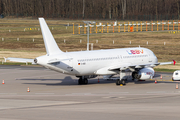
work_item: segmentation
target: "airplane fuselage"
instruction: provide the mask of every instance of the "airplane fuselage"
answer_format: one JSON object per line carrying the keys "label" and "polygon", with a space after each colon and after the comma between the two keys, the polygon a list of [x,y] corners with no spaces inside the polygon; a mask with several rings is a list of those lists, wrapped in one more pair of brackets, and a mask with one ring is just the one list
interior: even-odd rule
{"label": "airplane fuselage", "polygon": [[108,70],[109,67],[118,66],[120,67],[126,64],[128,64],[128,66],[135,65],[150,64],[154,64],[158,63],[157,57],[156,57],[152,51],[146,48],[142,48],[138,47],[139,48],[127,48],[115,49],[101,50],[87,51],[69,52],[65,52],[60,54],[56,54],[49,56],[48,55],[42,56],[37,58],[37,63],[47,68],[60,72],[64,73],[78,76],[87,75],[100,75],[117,74],[117,71],[112,71]]}

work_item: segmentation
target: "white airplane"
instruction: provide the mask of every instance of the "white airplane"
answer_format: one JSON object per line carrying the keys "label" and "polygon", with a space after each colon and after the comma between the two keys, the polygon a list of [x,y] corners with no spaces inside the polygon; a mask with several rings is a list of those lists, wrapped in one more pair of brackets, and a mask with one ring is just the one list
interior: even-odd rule
{"label": "white airplane", "polygon": [[119,79],[116,80],[116,85],[120,85],[121,84],[125,85],[126,83],[127,78],[126,74],[127,70],[132,72],[132,78],[134,79],[138,79],[142,80],[147,79],[151,79],[154,75],[154,71],[153,67],[160,65],[171,64],[174,62],[170,62],[158,63],[157,57],[155,55],[152,51],[146,48],[139,47],[131,48],[112,49],[102,50],[85,51],[69,52],[64,52],[60,50],[56,42],[45,21],[44,18],[39,18],[40,25],[42,33],[47,54],[43,56],[38,57],[34,59],[14,58],[7,58],[6,60],[18,62],[30,62],[33,64],[37,64],[45,67],[52,70],[66,74],[74,75],[79,78],[78,84],[87,84],[89,78],[94,78],[100,75],[101,76],[108,76],[112,77],[114,75],[118,74],[120,75]]}

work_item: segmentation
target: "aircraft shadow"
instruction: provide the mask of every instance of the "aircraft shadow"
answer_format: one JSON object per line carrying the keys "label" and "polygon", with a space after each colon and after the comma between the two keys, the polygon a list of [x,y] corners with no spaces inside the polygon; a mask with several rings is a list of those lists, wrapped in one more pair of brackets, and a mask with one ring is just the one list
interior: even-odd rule
{"label": "aircraft shadow", "polygon": [[[71,76],[68,76],[63,79],[38,79],[32,78],[34,79],[29,78],[25,79],[15,79],[18,80],[23,80],[32,81],[30,80],[35,81],[50,81],[47,83],[22,83],[25,84],[29,84],[44,85],[50,85],[55,86],[68,85],[66,86],[73,85],[78,85],[78,78],[76,79],[72,79]],[[115,83],[115,81],[109,81],[100,79],[99,81],[101,82],[98,83],[98,79],[90,79],[89,81],[88,79],[88,84],[86,85],[96,84],[102,84]],[[51,81],[60,81],[57,83],[48,83]]]}
{"label": "aircraft shadow", "polygon": [[162,75],[158,74],[155,74],[154,77],[160,77]]}
{"label": "aircraft shadow", "polygon": [[[34,78],[33,79],[29,78],[23,79],[17,79],[15,80],[35,81],[48,81],[48,83],[47,83],[41,82],[43,83],[35,83],[37,82],[31,83],[22,83],[25,84],[31,84],[40,85],[59,86],[67,86],[74,85],[78,85],[78,77],[77,79],[73,79],[71,76],[67,76],[63,79],[40,79],[42,78],[38,79]],[[99,84],[107,84],[114,83],[115,85],[116,81],[117,80],[109,80],[99,79],[99,81],[98,83],[98,79],[90,79],[89,81],[88,79],[88,84],[86,85]],[[126,84],[130,83],[139,84],[148,84],[156,82],[153,80],[137,81],[133,81],[130,79],[129,78],[126,82]],[[169,81],[158,81],[158,83],[173,83],[175,82]],[[57,81],[57,83],[49,83],[50,82],[52,81]]]}
{"label": "aircraft shadow", "polygon": [[18,80],[33,80],[33,81],[37,80],[40,81],[38,80],[43,81],[56,81],[69,80],[74,80],[69,76],[68,76],[63,79],[50,79],[36,78],[28,78],[22,79],[24,78],[20,79],[15,79]]}

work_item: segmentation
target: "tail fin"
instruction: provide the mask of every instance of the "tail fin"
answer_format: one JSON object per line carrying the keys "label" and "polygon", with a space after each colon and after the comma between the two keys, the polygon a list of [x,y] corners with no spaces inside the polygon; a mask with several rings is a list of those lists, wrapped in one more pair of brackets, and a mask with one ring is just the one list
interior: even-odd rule
{"label": "tail fin", "polygon": [[62,52],[59,48],[50,30],[49,29],[49,28],[46,23],[44,19],[45,18],[39,18],[39,21],[43,37],[46,50],[47,54],[50,55],[55,54],[62,53]]}

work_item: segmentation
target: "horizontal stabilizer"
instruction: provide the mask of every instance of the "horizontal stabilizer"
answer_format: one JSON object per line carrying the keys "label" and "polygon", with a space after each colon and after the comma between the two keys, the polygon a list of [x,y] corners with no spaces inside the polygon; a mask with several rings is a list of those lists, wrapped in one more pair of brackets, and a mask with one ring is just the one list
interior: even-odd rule
{"label": "horizontal stabilizer", "polygon": [[5,58],[5,62],[7,60],[14,62],[28,63],[36,64],[34,62],[34,59],[30,59],[22,58],[16,58],[8,57],[10,58]]}

